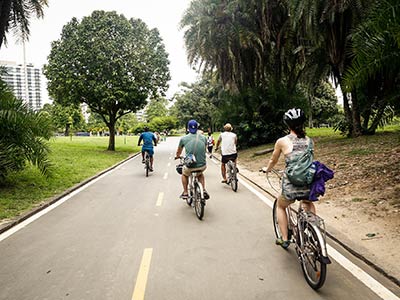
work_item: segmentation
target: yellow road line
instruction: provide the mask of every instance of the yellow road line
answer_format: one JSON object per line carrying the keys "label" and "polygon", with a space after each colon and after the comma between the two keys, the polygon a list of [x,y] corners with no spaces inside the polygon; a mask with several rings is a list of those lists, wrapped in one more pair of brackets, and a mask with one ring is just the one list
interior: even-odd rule
{"label": "yellow road line", "polygon": [[164,195],[164,194],[163,192],[159,192],[156,204],[156,206],[161,206],[162,204],[163,199]]}
{"label": "yellow road line", "polygon": [[148,275],[149,272],[153,248],[145,248],[143,254],[142,259],[139,271],[137,277],[135,286],[134,291],[132,296],[132,300],[143,300],[144,298]]}

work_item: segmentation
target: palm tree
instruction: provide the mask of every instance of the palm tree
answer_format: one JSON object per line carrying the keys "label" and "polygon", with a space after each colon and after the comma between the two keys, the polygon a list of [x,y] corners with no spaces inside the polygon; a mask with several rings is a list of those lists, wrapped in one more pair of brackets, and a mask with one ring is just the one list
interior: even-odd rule
{"label": "palm tree", "polygon": [[354,31],[352,35],[352,51],[354,55],[354,59],[351,66],[345,74],[344,78],[345,88],[349,91],[365,88],[369,99],[369,105],[364,108],[363,115],[363,130],[369,133],[374,133],[377,127],[384,117],[392,115],[392,109],[387,105],[396,105],[400,96],[399,88],[400,82],[400,38],[399,34],[400,30],[400,3],[396,0],[384,0],[375,2],[366,18]]}
{"label": "palm tree", "polygon": [[4,41],[6,43],[6,35],[10,29],[15,30],[19,33],[20,38],[23,40],[27,40],[29,35],[29,22],[32,15],[36,15],[36,17],[43,17],[43,8],[48,5],[48,0],[0,0],[0,49]]}
{"label": "palm tree", "polygon": [[49,149],[46,141],[50,139],[52,135],[50,128],[50,121],[46,114],[37,113],[30,110],[27,105],[13,95],[4,82],[0,81],[0,182],[4,179],[10,171],[15,171],[22,170],[26,165],[26,161],[38,167],[43,174],[48,175],[50,168],[50,163],[47,157],[49,152]]}
{"label": "palm tree", "polygon": [[346,92],[343,88],[343,75],[346,69],[350,66],[352,59],[350,55],[351,50],[350,38],[351,32],[361,21],[371,2],[370,0],[286,0],[290,6],[290,12],[293,22],[293,26],[301,27],[304,32],[308,33],[309,38],[307,40],[312,42],[315,47],[321,47],[326,54],[325,59],[330,68],[330,72],[338,85],[339,83],[343,91],[343,103],[347,121],[350,126],[350,133],[354,136],[361,135],[361,127],[357,95],[353,91],[351,99],[352,107]]}

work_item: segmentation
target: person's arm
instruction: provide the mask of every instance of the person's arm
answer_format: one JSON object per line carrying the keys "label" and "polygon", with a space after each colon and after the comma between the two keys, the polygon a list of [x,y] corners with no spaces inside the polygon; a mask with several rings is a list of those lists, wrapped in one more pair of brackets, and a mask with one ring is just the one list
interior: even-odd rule
{"label": "person's arm", "polygon": [[220,135],[217,141],[216,148],[215,150],[218,150],[220,144],[222,140],[222,139],[221,135]]}
{"label": "person's arm", "polygon": [[268,172],[270,172],[276,164],[278,162],[280,155],[282,151],[282,139],[279,139],[275,144],[273,152],[270,160],[269,161],[265,171]]}
{"label": "person's arm", "polygon": [[140,144],[143,138],[142,133],[139,138],[137,146],[140,146]]}
{"label": "person's arm", "polygon": [[154,134],[152,139],[155,147],[156,145],[157,147],[157,138],[155,136]]}
{"label": "person's arm", "polygon": [[177,159],[181,156],[183,149],[183,147],[179,146],[178,146],[175,157],[175,159]]}

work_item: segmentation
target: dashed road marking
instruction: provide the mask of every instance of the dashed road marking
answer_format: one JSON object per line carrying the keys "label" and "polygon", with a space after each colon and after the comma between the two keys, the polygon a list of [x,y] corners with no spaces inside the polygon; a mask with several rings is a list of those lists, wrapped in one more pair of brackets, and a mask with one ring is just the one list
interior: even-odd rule
{"label": "dashed road marking", "polygon": [[144,250],[139,270],[137,277],[135,286],[134,291],[132,296],[132,300],[142,300],[144,299],[145,291],[147,283],[148,275],[150,267],[153,249],[154,248],[146,248]]}
{"label": "dashed road marking", "polygon": [[168,177],[168,173],[165,173],[163,179],[167,179]]}
{"label": "dashed road marking", "polygon": [[164,193],[163,192],[159,192],[156,204],[156,206],[161,206],[163,201],[164,195]]}

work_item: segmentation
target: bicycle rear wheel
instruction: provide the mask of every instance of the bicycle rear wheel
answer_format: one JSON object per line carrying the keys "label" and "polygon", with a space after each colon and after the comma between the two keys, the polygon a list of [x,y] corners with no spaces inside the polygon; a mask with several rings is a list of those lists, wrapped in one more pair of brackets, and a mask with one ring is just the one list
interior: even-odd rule
{"label": "bicycle rear wheel", "polygon": [[308,284],[315,290],[321,288],[325,281],[327,272],[326,265],[321,258],[322,258],[321,251],[321,245],[314,227],[312,227],[309,223],[305,223],[303,234],[303,244],[304,248],[303,252],[301,256],[301,264],[304,276]]}
{"label": "bicycle rear wheel", "polygon": [[232,161],[231,170],[231,181],[230,183],[231,187],[234,192],[237,192],[238,187],[237,170],[235,165]]}
{"label": "bicycle rear wheel", "polygon": [[274,202],[273,207],[273,211],[272,209],[273,215],[273,221],[274,231],[277,239],[282,238],[282,234],[280,229],[279,226],[277,212],[277,200],[278,202],[277,198]]}
{"label": "bicycle rear wheel", "polygon": [[187,205],[191,206],[193,201],[194,196],[194,192],[193,192],[192,188],[189,188],[189,193],[187,199],[186,197],[186,201]]}
{"label": "bicycle rear wheel", "polygon": [[149,174],[149,161],[150,160],[146,159],[145,164],[145,174],[147,178]]}
{"label": "bicycle rear wheel", "polygon": [[195,184],[194,199],[194,205],[196,214],[199,220],[203,220],[202,219],[204,215],[204,209],[205,201],[203,197],[202,199],[202,188],[200,184],[201,183],[196,182]]}

